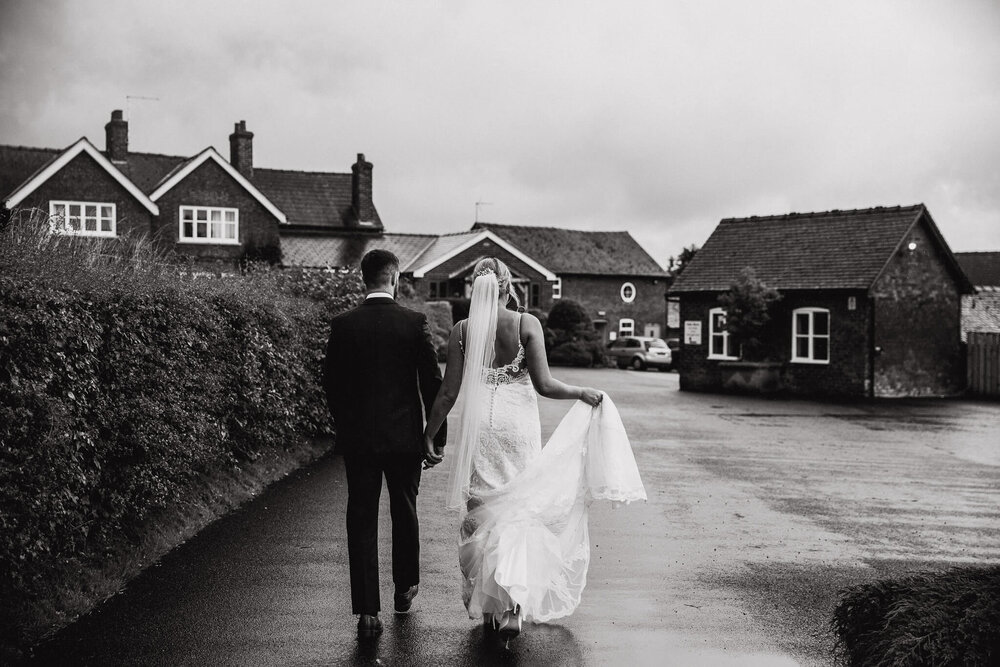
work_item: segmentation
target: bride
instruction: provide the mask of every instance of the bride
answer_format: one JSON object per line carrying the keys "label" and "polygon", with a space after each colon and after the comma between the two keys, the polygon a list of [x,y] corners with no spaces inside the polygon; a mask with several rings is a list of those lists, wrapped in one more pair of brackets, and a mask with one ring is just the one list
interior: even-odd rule
{"label": "bride", "polygon": [[[508,267],[496,258],[484,258],[475,267],[469,318],[456,324],[451,333],[444,382],[430,413],[424,434],[427,467],[443,459],[443,448],[435,448],[432,440],[462,391],[464,402],[457,451],[449,479],[447,505],[460,511],[459,558],[463,579],[463,600],[471,619],[483,619],[485,629],[509,639],[520,632],[522,619],[541,623],[569,615],[578,607],[590,560],[587,508],[593,499],[607,499],[619,503],[646,498],[628,439],[613,403],[599,390],[565,384],[550,376],[541,325],[536,317],[506,308],[511,297],[517,304]],[[547,398],[577,400],[546,444],[542,447],[536,392]]]}

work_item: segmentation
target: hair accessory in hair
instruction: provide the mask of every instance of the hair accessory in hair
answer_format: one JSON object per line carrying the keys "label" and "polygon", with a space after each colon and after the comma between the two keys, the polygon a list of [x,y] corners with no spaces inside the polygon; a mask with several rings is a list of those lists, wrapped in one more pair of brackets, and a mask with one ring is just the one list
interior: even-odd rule
{"label": "hair accessory in hair", "polygon": [[491,274],[497,275],[493,268],[485,267],[475,274],[475,277],[479,277]]}

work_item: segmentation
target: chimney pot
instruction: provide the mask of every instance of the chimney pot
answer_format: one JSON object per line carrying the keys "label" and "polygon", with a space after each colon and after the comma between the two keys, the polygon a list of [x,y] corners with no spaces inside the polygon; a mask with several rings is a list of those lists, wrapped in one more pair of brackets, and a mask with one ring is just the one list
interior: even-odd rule
{"label": "chimney pot", "polygon": [[128,148],[128,122],[124,120],[122,110],[113,110],[110,121],[105,125],[106,135],[106,153],[109,159],[120,162],[127,160]]}
{"label": "chimney pot", "polygon": [[352,206],[356,223],[373,224],[377,223],[372,195],[372,175],[373,165],[366,161],[363,153],[357,153],[357,161],[352,167]]}
{"label": "chimney pot", "polygon": [[249,179],[253,179],[253,152],[252,147],[253,133],[246,130],[246,120],[241,120],[234,125],[234,132],[229,136],[230,144],[230,164],[240,173]]}

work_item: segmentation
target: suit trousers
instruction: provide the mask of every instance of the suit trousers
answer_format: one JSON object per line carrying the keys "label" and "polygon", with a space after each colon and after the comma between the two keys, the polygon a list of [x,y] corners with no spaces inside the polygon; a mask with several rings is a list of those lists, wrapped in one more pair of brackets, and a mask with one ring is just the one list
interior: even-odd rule
{"label": "suit trousers", "polygon": [[353,614],[375,614],[380,611],[378,559],[378,514],[383,474],[389,494],[392,531],[392,565],[393,581],[396,587],[404,590],[419,582],[419,533],[416,504],[423,459],[423,454],[405,453],[347,453],[344,458],[348,490],[347,531]]}

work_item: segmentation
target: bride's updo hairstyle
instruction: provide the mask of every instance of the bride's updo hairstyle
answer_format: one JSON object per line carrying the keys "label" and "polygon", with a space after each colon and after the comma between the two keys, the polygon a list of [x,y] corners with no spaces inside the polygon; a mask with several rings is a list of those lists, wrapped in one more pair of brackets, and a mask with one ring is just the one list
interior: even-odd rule
{"label": "bride's updo hairstyle", "polygon": [[480,260],[477,263],[473,272],[473,278],[486,270],[496,273],[499,291],[499,295],[507,294],[508,297],[513,299],[518,309],[521,307],[516,292],[512,287],[512,278],[511,273],[507,265],[497,258],[488,257]]}

